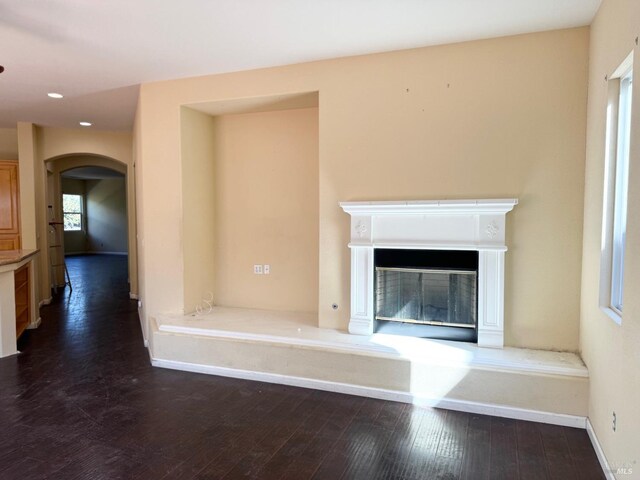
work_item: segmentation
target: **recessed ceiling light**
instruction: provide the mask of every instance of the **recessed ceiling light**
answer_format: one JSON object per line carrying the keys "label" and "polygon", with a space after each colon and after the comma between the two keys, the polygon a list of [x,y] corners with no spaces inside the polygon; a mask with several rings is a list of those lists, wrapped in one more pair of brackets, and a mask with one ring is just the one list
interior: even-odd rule
{"label": "recessed ceiling light", "polygon": [[51,92],[47,94],[50,98],[59,99],[63,98],[63,95],[59,93],[53,92]]}
{"label": "recessed ceiling light", "polygon": [[79,124],[84,127],[88,127],[93,125],[92,124],[91,122],[84,121],[80,121]]}

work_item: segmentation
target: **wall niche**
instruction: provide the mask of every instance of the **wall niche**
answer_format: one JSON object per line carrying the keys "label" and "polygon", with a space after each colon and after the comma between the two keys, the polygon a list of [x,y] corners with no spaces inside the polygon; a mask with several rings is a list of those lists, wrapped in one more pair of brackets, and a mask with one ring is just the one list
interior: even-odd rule
{"label": "wall niche", "polygon": [[[181,138],[183,199],[184,296],[185,313],[191,313],[202,300],[212,295],[214,304],[222,306],[316,313],[318,304],[319,199],[318,92],[290,94],[209,102],[181,106]],[[255,275],[253,265],[270,265],[270,274]]]}

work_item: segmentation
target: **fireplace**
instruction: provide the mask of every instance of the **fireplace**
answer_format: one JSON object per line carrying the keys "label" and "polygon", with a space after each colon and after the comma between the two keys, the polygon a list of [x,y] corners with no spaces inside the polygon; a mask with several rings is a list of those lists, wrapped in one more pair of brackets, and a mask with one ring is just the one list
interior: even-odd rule
{"label": "fireplace", "polygon": [[477,288],[478,254],[474,251],[417,250],[374,249],[375,279],[375,320],[374,331],[402,335],[474,342],[477,342]]}
{"label": "fireplace", "polygon": [[506,213],[512,210],[517,203],[517,199],[492,199],[488,200],[452,200],[381,202],[343,202],[339,205],[351,216],[351,314],[348,331],[353,334],[372,335],[375,331],[476,342],[480,346],[502,348],[504,341],[504,274]]}

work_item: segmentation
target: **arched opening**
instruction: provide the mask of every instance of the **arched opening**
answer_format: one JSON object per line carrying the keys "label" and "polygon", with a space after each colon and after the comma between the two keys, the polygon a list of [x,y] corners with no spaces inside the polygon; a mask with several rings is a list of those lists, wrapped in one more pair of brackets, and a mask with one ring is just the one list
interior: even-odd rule
{"label": "arched opening", "polygon": [[[135,256],[135,228],[133,184],[132,173],[129,165],[112,158],[100,155],[79,153],[59,156],[45,160],[46,171],[45,200],[41,217],[47,226],[46,248],[42,248],[41,269],[45,278],[46,287],[55,290],[69,284],[67,267],[72,254],[77,256],[72,259],[77,272],[86,271],[90,263],[97,265],[100,261],[97,256],[120,256],[111,260],[126,269],[126,279],[129,284],[129,297],[137,298],[137,268]],[[88,256],[96,257],[89,260]]]}

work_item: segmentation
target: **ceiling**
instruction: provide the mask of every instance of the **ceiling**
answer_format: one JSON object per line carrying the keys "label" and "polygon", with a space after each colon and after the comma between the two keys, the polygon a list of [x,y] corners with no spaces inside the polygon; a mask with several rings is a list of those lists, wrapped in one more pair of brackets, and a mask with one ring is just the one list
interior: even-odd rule
{"label": "ceiling", "polygon": [[104,167],[90,166],[88,167],[79,167],[64,171],[61,175],[66,178],[70,178],[86,180],[111,179],[112,178],[124,178],[123,174],[116,171]]}
{"label": "ceiling", "polygon": [[253,113],[272,111],[318,107],[319,103],[319,97],[318,92],[307,92],[309,93],[285,94],[280,94],[276,95],[218,101],[207,102],[189,105],[188,107],[213,116],[232,114]]}
{"label": "ceiling", "polygon": [[[586,25],[590,24],[602,0],[115,0],[103,1],[71,0],[0,0],[0,63],[6,70],[0,76],[0,127],[15,127],[16,121],[28,121],[43,125],[75,128],[81,120],[93,122],[93,128],[111,130],[131,130],[139,84],[152,81],[243,70],[339,57]],[[47,97],[48,91],[64,94],[64,99],[54,100]]]}

